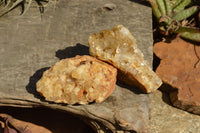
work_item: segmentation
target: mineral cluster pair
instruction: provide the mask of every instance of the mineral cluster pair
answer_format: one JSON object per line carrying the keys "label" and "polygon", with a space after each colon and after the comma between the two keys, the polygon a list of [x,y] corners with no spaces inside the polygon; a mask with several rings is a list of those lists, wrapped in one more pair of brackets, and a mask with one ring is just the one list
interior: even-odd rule
{"label": "mineral cluster pair", "polygon": [[162,83],[161,79],[155,74],[144,59],[144,56],[140,49],[138,49],[135,38],[133,37],[128,29],[121,25],[119,25],[110,30],[105,30],[99,33],[90,35],[88,42],[89,44],[89,49],[91,56],[85,55],[81,56],[77,55],[76,57],[64,59],[58,62],[53,66],[49,70],[45,71],[42,77],[37,83],[37,91],[48,101],[52,101],[58,103],[77,104],[87,104],[91,102],[95,102],[99,103],[103,101],[113,92],[115,88],[116,78],[117,78],[127,84],[137,87],[146,93],[150,93],[154,91],[159,88]]}

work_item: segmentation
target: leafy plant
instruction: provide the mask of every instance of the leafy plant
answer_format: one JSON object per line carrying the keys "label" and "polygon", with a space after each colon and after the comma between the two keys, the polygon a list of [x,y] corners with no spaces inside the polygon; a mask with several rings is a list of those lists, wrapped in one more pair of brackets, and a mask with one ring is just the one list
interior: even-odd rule
{"label": "leafy plant", "polygon": [[19,5],[20,5],[25,9],[21,9],[24,11],[22,11],[22,15],[26,12],[28,8],[29,8],[32,1],[33,0],[27,0],[29,1],[25,0],[0,0],[0,16],[1,16],[7,13],[12,10]]}
{"label": "leafy plant", "polygon": [[152,7],[153,13],[157,20],[159,24],[159,29],[164,35],[168,35],[173,33],[178,34],[182,37],[193,41],[200,42],[200,29],[196,27],[189,25],[192,23],[187,20],[187,19],[199,11],[199,6],[191,6],[194,1],[190,0],[148,0]]}
{"label": "leafy plant", "polygon": [[[22,10],[21,15],[25,14],[28,9],[29,9],[32,2],[32,0],[0,0],[0,17],[4,15],[12,10],[18,6],[21,6],[22,8]],[[49,0],[35,0],[38,5],[39,5],[40,11],[44,11],[44,7],[42,3],[43,2],[48,3],[51,1]]]}

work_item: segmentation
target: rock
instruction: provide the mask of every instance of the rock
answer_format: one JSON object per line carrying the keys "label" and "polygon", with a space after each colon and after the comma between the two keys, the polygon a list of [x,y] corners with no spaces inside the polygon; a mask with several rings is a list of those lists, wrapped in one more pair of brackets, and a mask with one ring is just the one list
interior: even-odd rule
{"label": "rock", "polygon": [[170,97],[173,104],[175,106],[182,109],[195,114],[200,114],[200,87],[199,89],[200,83],[200,61],[199,59],[200,47],[197,45],[192,44],[185,41],[179,38],[174,39],[171,43],[160,42],[154,45],[154,52],[161,60],[160,64],[157,69],[156,72],[159,76],[165,83],[170,85],[174,88],[172,92],[170,92]]}
{"label": "rock", "polygon": [[43,96],[44,96],[47,101],[52,101],[58,103],[77,104],[75,103],[83,104],[87,104],[93,102],[99,103],[105,100],[112,93],[115,88],[116,79],[117,73],[117,69],[108,64],[97,59],[91,56],[83,55],[85,56],[78,56],[73,58],[69,58],[61,60],[54,65],[48,70],[45,71],[41,79],[37,83],[37,91]]}
{"label": "rock", "polygon": [[150,117],[150,129],[151,129],[150,133],[200,133],[200,116],[198,115],[193,114],[172,106],[168,93],[158,90],[155,92],[150,94],[151,99],[152,103]]}
{"label": "rock", "polygon": [[128,29],[121,25],[117,25],[117,26],[110,30],[105,30],[99,33],[90,35],[88,42],[89,44],[89,48],[90,54],[99,59],[107,62],[119,69],[118,79],[130,85],[135,86],[141,89],[143,92],[148,93],[152,92],[156,90],[161,86],[162,82],[160,78],[159,78],[148,64],[148,62],[144,60],[144,56],[140,49],[138,47],[136,43],[136,40],[132,35]]}

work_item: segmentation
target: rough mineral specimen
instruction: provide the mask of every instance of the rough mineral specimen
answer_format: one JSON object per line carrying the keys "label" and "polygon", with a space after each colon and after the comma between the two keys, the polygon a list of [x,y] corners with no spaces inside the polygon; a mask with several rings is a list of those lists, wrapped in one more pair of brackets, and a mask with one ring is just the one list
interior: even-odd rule
{"label": "rough mineral specimen", "polygon": [[[200,115],[200,59],[199,61],[200,46],[189,43],[185,41],[180,38],[175,38],[171,43],[161,42],[155,44],[154,47],[154,52],[161,60],[160,64],[156,70],[156,73],[160,76],[164,83],[165,83],[171,86],[172,88],[169,93],[170,93],[170,98],[173,105],[177,107],[192,113]],[[168,88],[162,88],[165,90]]]}
{"label": "rough mineral specimen", "polygon": [[114,90],[116,81],[117,69],[95,58],[90,56],[85,55],[83,56],[78,56],[71,58],[64,59],[58,62],[53,66],[49,70],[45,71],[41,79],[37,83],[37,90],[40,94],[44,96],[47,101],[52,101],[57,103],[61,103],[76,104],[74,103],[85,104],[95,101],[99,103],[105,100]]}
{"label": "rough mineral specimen", "polygon": [[111,64],[119,69],[119,71],[118,78],[123,81],[130,85],[133,85],[138,87],[144,92],[149,93],[154,91],[159,88],[162,83],[161,79],[156,75],[148,65],[147,61],[144,60],[144,56],[142,52],[137,47],[136,40],[131,34],[128,29],[122,26],[123,25],[119,25],[117,26],[110,30],[112,31],[105,30],[100,33],[90,35],[89,40],[88,39],[90,54],[98,58]]}

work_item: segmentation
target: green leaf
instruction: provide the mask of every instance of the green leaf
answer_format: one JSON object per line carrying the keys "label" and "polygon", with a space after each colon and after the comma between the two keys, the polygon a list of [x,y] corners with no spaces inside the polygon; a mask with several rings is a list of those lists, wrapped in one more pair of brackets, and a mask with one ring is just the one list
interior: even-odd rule
{"label": "green leaf", "polygon": [[199,10],[199,7],[198,6],[195,6],[191,7],[180,12],[176,14],[171,18],[178,21],[181,21],[191,16]]}
{"label": "green leaf", "polygon": [[156,0],[148,0],[151,6],[152,6],[152,10],[154,15],[157,19],[158,21],[160,19],[161,15],[161,13],[159,9],[158,10],[158,6],[156,2],[154,1]]}
{"label": "green leaf", "polygon": [[177,7],[183,0],[173,0],[175,1],[171,1],[173,5],[173,7],[172,5],[173,9]]}
{"label": "green leaf", "polygon": [[182,32],[180,36],[183,38],[188,39],[193,41],[200,42],[200,32],[193,33],[191,32],[183,32],[183,34]]}
{"label": "green leaf", "polygon": [[180,33],[180,36],[186,39],[198,42],[200,42],[200,29],[195,27],[192,27],[186,26],[184,27],[179,27],[179,29],[174,32],[176,33]]}
{"label": "green leaf", "polygon": [[166,10],[166,14],[169,16],[171,16],[172,9],[171,4],[172,3],[168,0],[164,0],[165,2]]}
{"label": "green leaf", "polygon": [[176,12],[177,13],[183,10],[184,10],[184,8],[190,4],[192,0],[182,0],[178,5],[173,8],[173,12]]}
{"label": "green leaf", "polygon": [[157,2],[158,7],[160,10],[162,16],[166,15],[165,3],[164,0],[156,0]]}
{"label": "green leaf", "polygon": [[174,32],[177,33],[181,33],[185,32],[196,33],[200,33],[200,29],[195,27],[183,26],[185,27],[179,27],[179,29]]}

